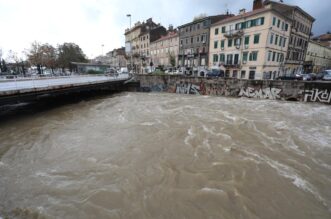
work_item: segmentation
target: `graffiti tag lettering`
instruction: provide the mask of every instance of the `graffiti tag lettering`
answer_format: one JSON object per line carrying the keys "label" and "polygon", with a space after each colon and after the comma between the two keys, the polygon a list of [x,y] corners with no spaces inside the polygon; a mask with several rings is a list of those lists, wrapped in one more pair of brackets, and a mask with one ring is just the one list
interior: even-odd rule
{"label": "graffiti tag lettering", "polygon": [[180,83],[182,84],[177,84],[176,87],[176,93],[181,94],[191,94],[200,95],[200,86],[194,84],[188,83]]}
{"label": "graffiti tag lettering", "polygon": [[275,100],[280,98],[281,89],[273,88],[268,88],[256,90],[256,89],[249,87],[247,89],[241,88],[240,92],[238,96],[241,97],[257,98],[264,99],[268,99]]}
{"label": "graffiti tag lettering", "polygon": [[313,89],[314,90],[308,90],[303,92],[305,93],[304,100],[306,102],[316,102],[327,103],[331,103],[331,91],[325,90]]}

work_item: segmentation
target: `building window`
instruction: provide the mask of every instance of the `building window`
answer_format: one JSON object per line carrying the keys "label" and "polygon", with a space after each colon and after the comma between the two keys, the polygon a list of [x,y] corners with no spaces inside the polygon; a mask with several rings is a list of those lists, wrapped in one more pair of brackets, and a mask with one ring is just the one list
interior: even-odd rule
{"label": "building window", "polygon": [[278,28],[280,28],[281,20],[279,18],[277,25]]}
{"label": "building window", "polygon": [[229,39],[228,42],[228,47],[232,47],[232,39]]}
{"label": "building window", "polygon": [[213,62],[218,62],[218,56],[219,55],[215,54],[213,56]]}
{"label": "building window", "polygon": [[275,45],[278,45],[278,40],[279,36],[277,34],[275,40]]}
{"label": "building window", "polygon": [[225,33],[226,31],[226,26],[223,26],[222,29],[222,33]]}
{"label": "building window", "polygon": [[282,46],[283,37],[280,36],[279,45],[280,46]]}
{"label": "building window", "polygon": [[234,42],[236,47],[240,47],[241,43],[241,38],[237,38],[237,40],[236,38]]}
{"label": "building window", "polygon": [[239,64],[239,54],[235,54],[234,57],[234,63],[235,65]]}
{"label": "building window", "polygon": [[249,74],[249,78],[250,80],[254,80],[255,78],[255,71],[250,71]]}
{"label": "building window", "polygon": [[275,61],[276,57],[276,52],[273,52],[272,62],[273,61]]}
{"label": "building window", "polygon": [[277,18],[275,17],[273,17],[273,26],[277,25],[276,24]]}
{"label": "building window", "polygon": [[221,49],[224,49],[225,44],[225,40],[221,40]]}
{"label": "building window", "polygon": [[219,33],[219,28],[216,28],[215,31],[215,35],[218,35]]}
{"label": "building window", "polygon": [[264,17],[256,19],[255,23],[257,27],[258,26],[265,24],[264,23]]}
{"label": "building window", "polygon": [[218,47],[218,41],[214,41],[214,49],[217,49]]}
{"label": "building window", "polygon": [[249,42],[250,36],[245,36],[245,43],[244,41],[245,45],[249,45]]}
{"label": "building window", "polygon": [[233,72],[233,78],[237,78],[238,76],[238,72],[239,71],[235,70]]}
{"label": "building window", "polygon": [[193,44],[194,40],[193,41],[193,37],[191,37],[191,44]]}
{"label": "building window", "polygon": [[180,45],[183,45],[183,40],[180,40]]}
{"label": "building window", "polygon": [[227,63],[228,65],[232,65],[233,61],[233,54],[228,54],[227,57]]}
{"label": "building window", "polygon": [[246,78],[245,74],[246,76],[246,71],[241,71],[241,79],[245,79]]}
{"label": "building window", "polygon": [[197,29],[200,29],[200,24],[197,24]]}
{"label": "building window", "polygon": [[270,40],[270,44],[273,44],[274,35],[275,34],[271,33]]}
{"label": "building window", "polygon": [[225,60],[225,54],[221,53],[223,54],[220,54],[220,62],[223,62],[224,64]]}
{"label": "building window", "polygon": [[272,51],[268,51],[268,61],[271,61],[272,55]]}
{"label": "building window", "polygon": [[260,34],[256,34],[255,36],[254,34],[254,44],[259,44]]}
{"label": "building window", "polygon": [[243,52],[243,61],[246,62],[247,62],[248,58],[248,52]]}
{"label": "building window", "polygon": [[249,56],[249,61],[257,61],[258,53],[257,51],[254,51],[250,53]]}
{"label": "building window", "polygon": [[200,40],[200,36],[197,36],[197,39],[196,39],[198,43]]}
{"label": "building window", "polygon": [[286,22],[285,27],[285,31],[288,31],[288,24]]}

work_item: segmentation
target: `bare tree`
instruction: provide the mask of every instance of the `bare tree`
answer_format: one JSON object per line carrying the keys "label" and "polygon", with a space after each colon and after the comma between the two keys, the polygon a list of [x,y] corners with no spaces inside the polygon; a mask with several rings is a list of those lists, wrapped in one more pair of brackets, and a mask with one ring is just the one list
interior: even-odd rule
{"label": "bare tree", "polygon": [[42,74],[41,68],[43,63],[42,56],[41,43],[40,43],[36,41],[32,43],[30,48],[27,52],[28,61],[33,65],[37,66],[39,76],[40,75]]}

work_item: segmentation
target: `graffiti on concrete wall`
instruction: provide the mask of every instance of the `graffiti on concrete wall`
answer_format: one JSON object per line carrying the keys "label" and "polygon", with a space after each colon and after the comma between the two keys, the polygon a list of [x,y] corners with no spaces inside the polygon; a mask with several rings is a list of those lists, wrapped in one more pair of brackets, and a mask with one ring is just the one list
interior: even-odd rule
{"label": "graffiti on concrete wall", "polygon": [[262,99],[269,99],[273,100],[280,99],[280,97],[281,89],[275,88],[256,89],[249,87],[247,88],[241,88],[239,95],[239,97],[259,98]]}
{"label": "graffiti on concrete wall", "polygon": [[325,90],[314,89],[312,90],[305,90],[304,93],[304,101],[307,102],[316,102],[327,103],[331,103],[331,91]]}
{"label": "graffiti on concrete wall", "polygon": [[200,95],[201,90],[201,86],[190,83],[181,83],[176,85],[176,93],[181,94],[191,94]]}

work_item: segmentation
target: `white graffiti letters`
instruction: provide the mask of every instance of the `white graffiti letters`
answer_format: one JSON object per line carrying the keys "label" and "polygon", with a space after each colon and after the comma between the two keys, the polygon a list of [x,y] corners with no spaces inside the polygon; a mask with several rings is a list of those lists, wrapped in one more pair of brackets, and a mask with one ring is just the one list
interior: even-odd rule
{"label": "white graffiti letters", "polygon": [[316,102],[327,103],[331,103],[331,91],[325,90],[320,91],[319,89],[314,89],[312,90],[308,90],[303,93],[305,93],[304,100],[306,102]]}
{"label": "white graffiti letters", "polygon": [[189,83],[183,84],[185,83],[180,83],[182,84],[177,84],[176,89],[176,93],[183,94],[191,94],[200,95],[200,86]]}
{"label": "white graffiti letters", "polygon": [[249,87],[245,90],[244,88],[241,88],[239,95],[239,97],[259,98],[262,99],[271,99],[273,100],[280,99],[280,95],[281,89],[273,88],[268,88],[255,90],[254,88]]}

